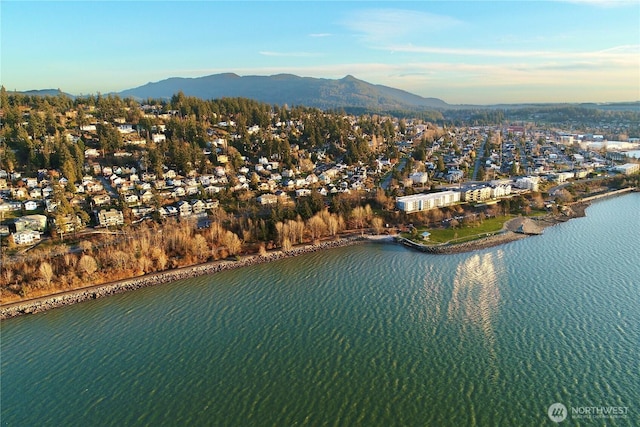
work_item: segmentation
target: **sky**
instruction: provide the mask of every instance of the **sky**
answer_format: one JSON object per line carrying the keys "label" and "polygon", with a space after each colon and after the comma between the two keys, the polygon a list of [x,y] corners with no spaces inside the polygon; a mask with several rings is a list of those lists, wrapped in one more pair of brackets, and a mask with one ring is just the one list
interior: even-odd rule
{"label": "sky", "polygon": [[59,88],[73,95],[119,91],[172,77],[195,77],[228,72],[244,75],[270,75],[284,73],[320,78],[341,78],[350,74],[367,82],[399,88],[425,97],[436,97],[453,104],[479,104],[545,102],[615,102],[640,100],[640,0],[586,0],[490,1],[304,1],[174,1],[42,2],[1,0],[0,5],[0,83],[8,90]]}

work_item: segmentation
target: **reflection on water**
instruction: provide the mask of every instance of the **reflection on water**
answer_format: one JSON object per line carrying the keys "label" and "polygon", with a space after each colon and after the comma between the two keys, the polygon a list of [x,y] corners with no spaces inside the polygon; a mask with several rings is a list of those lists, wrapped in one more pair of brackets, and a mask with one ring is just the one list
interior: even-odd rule
{"label": "reflection on water", "polygon": [[481,331],[484,336],[484,342],[489,354],[492,376],[497,377],[495,345],[495,332],[494,321],[499,307],[500,297],[499,279],[503,275],[505,270],[502,265],[503,251],[499,250],[484,254],[475,254],[458,265],[453,282],[453,288],[447,311],[449,321],[458,323],[463,338],[469,338],[476,331]]}
{"label": "reflection on water", "polygon": [[500,261],[502,257],[502,250],[495,253],[476,254],[458,265],[454,278],[451,299],[448,306],[448,316],[450,320],[460,320],[464,330],[471,326],[481,328],[487,337],[493,335],[492,320],[497,309],[500,296],[497,271],[496,262]]}

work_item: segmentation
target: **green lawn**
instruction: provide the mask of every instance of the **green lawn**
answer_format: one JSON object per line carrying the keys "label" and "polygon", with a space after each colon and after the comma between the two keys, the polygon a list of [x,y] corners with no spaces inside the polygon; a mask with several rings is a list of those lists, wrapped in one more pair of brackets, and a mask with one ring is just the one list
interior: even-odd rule
{"label": "green lawn", "polygon": [[[454,229],[450,228],[443,229],[437,228],[430,228],[422,227],[418,229],[417,235],[414,237],[409,233],[402,233],[402,237],[407,238],[421,244],[437,244],[451,241],[460,242],[477,239],[483,237],[488,234],[492,234],[501,230],[505,222],[514,216],[502,216],[486,219],[480,224],[473,226],[466,226],[460,225]],[[424,241],[420,235],[425,231],[431,233],[429,240]]]}

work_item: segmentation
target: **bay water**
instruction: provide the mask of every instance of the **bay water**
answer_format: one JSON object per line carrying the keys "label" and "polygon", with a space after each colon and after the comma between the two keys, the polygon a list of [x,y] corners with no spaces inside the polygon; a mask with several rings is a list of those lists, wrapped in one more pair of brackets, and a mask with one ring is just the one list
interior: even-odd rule
{"label": "bay water", "polygon": [[[544,234],[489,249],[454,255],[428,255],[394,244],[366,244],[330,250],[153,287],[1,322],[0,344],[1,372],[0,384],[1,424],[9,426],[124,426],[128,425],[333,426],[528,426],[555,425],[548,415],[549,405],[562,402],[567,411],[562,425],[640,425],[640,193],[595,202],[587,211],[587,216],[546,229]],[[615,408],[615,415],[587,414],[597,409]]]}

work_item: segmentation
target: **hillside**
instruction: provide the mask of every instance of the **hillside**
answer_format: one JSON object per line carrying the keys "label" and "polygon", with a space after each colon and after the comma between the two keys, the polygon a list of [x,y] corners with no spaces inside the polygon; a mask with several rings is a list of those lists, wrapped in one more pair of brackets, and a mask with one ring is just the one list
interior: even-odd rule
{"label": "hillside", "polygon": [[120,92],[120,96],[140,99],[153,98],[168,98],[181,90],[185,95],[209,99],[228,97],[246,97],[271,104],[303,105],[325,109],[342,108],[355,108],[376,111],[440,109],[449,107],[447,103],[437,98],[425,98],[397,89],[381,85],[374,85],[358,79],[350,75],[338,80],[303,77],[287,74],[281,74],[270,76],[241,76],[231,73],[226,73],[194,78],[171,78]]}
{"label": "hillside", "polygon": [[35,90],[21,91],[8,91],[9,94],[18,93],[23,95],[32,96],[37,96],[44,97],[49,96],[54,97],[62,94],[74,100],[75,96],[68,93],[63,92],[59,89],[33,89]]}

